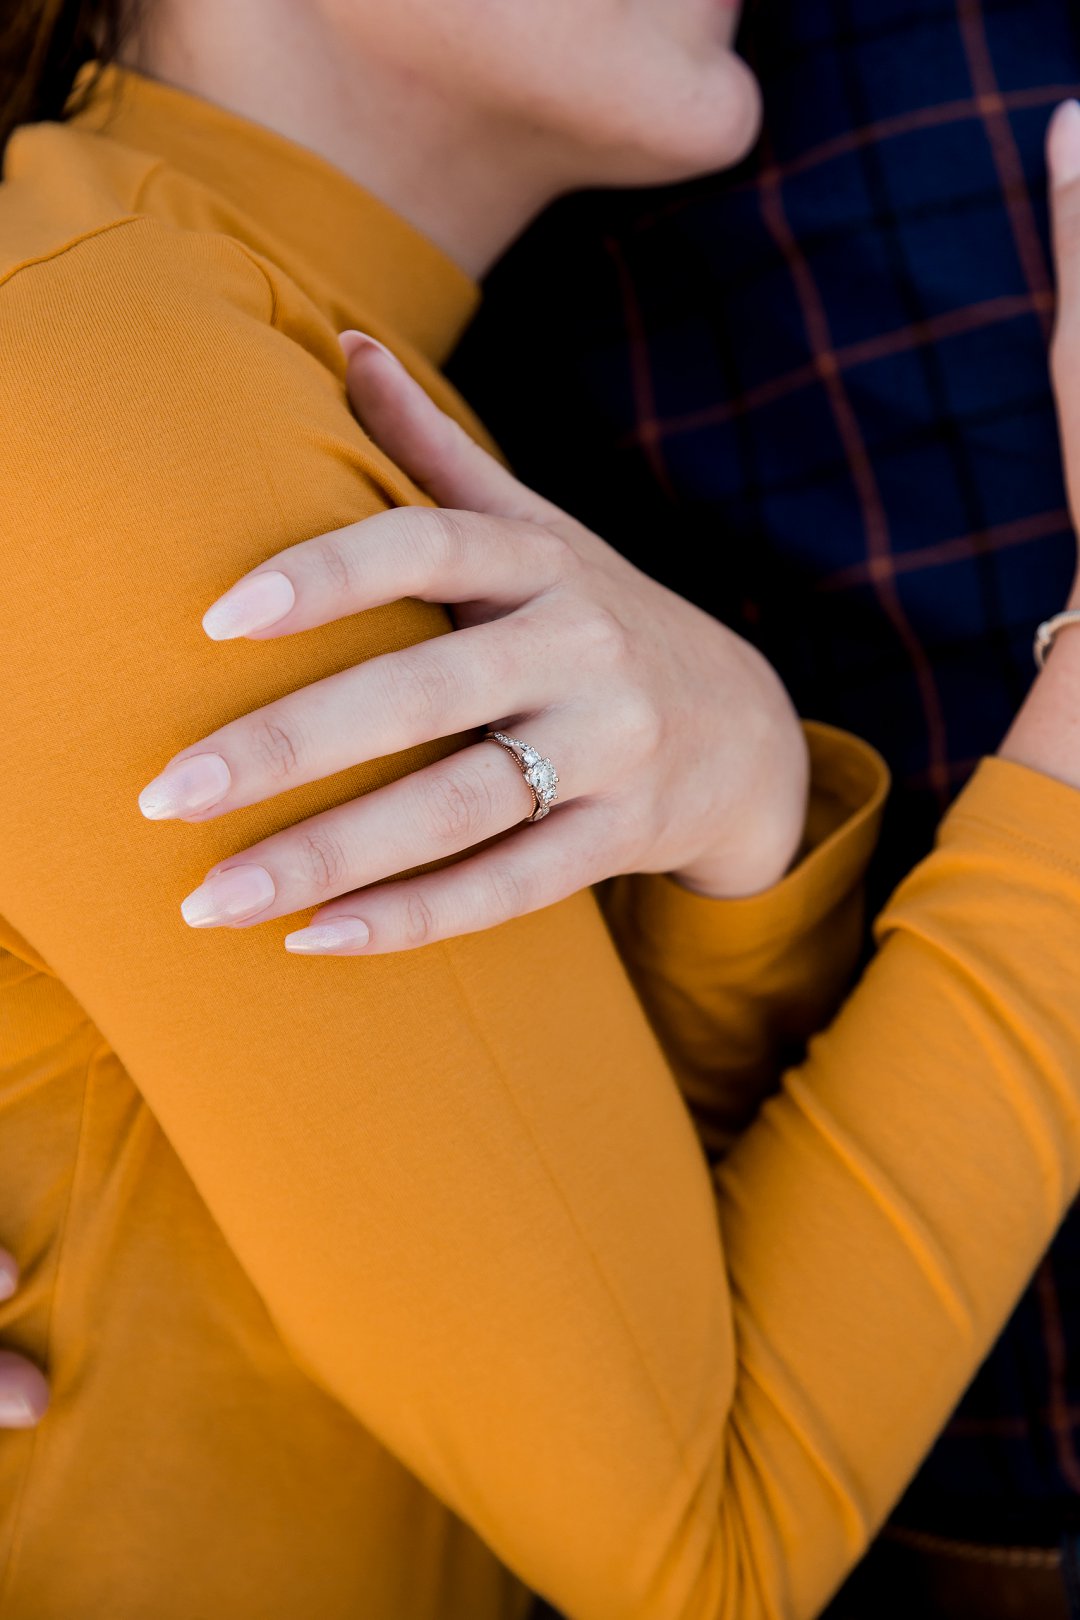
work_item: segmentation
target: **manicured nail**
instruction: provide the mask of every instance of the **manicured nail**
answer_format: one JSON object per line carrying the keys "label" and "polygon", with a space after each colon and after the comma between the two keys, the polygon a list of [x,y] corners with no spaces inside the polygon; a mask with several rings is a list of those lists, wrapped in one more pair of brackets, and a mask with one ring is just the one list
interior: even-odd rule
{"label": "manicured nail", "polygon": [[286,935],[285,947],[288,951],[300,954],[329,954],[346,953],[363,948],[370,941],[370,929],[361,919],[347,917],[340,917],[329,923],[313,925]]}
{"label": "manicured nail", "polygon": [[216,754],[195,755],[170,763],[163,772],[143,789],[138,800],[140,810],[147,819],[158,820],[184,816],[211,808],[224,797],[231,783],[229,768],[224,758]]}
{"label": "manicured nail", "polygon": [[211,876],[182,902],[181,909],[184,920],[193,928],[220,926],[244,920],[266,909],[275,899],[276,889],[270,873],[260,866],[246,865],[229,869]]}
{"label": "manicured nail", "polygon": [[246,578],[230,589],[208,609],[202,620],[203,629],[212,640],[223,641],[240,637],[271,627],[286,615],[295,604],[295,590],[289,578],[278,571],[267,571]]}
{"label": "manicured nail", "polygon": [[0,1302],[5,1301],[13,1297],[18,1287],[18,1272],[13,1262],[5,1258],[0,1260]]}
{"label": "manicured nail", "polygon": [[377,351],[399,367],[401,363],[389,348],[378,340],[368,334],[355,330],[348,330],[339,334],[339,342],[345,354],[347,363],[356,353]]}
{"label": "manicured nail", "polygon": [[1069,100],[1059,105],[1052,118],[1048,134],[1048,150],[1053,184],[1057,187],[1068,185],[1080,176],[1080,102]]}
{"label": "manicured nail", "polygon": [[11,1429],[33,1428],[42,1416],[44,1408],[39,1410],[33,1402],[21,1393],[0,1391],[0,1427]]}

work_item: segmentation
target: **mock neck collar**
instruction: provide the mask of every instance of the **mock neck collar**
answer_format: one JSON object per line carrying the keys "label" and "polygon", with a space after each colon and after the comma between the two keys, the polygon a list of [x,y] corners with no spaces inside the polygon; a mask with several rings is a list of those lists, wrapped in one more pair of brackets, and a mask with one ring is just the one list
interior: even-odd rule
{"label": "mock neck collar", "polygon": [[104,71],[90,103],[75,122],[128,147],[153,155],[222,199],[229,207],[232,231],[247,236],[248,245],[274,259],[325,307],[334,324],[349,326],[370,311],[435,365],[442,365],[475,311],[480,293],[472,279],[430,241],[378,199],[323,158],[268,129],[203,100],[135,72],[113,66]]}

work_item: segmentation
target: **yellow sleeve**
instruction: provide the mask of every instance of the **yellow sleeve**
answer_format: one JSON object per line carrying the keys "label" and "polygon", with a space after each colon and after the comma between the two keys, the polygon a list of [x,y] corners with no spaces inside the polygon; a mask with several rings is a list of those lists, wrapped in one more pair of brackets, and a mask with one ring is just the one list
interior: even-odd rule
{"label": "yellow sleeve", "polygon": [[806,723],[811,772],[807,830],[801,859],[787,876],[766,894],[722,903],[691,894],[666,876],[620,878],[608,885],[601,901],[621,954],[652,1027],[676,1075],[699,1136],[710,1158],[719,1158],[746,1127],[764,1099],[775,1088],[785,1064],[801,1056],[809,1036],[825,1026],[837,1010],[855,972],[864,942],[864,892],[860,880],[876,843],[889,778],[882,759],[869,746],[827,725]]}
{"label": "yellow sleeve", "polygon": [[280,644],[211,645],[199,630],[199,613],[238,574],[284,545],[374,509],[395,484],[350,420],[319,323],[228,241],[183,240],[137,220],[27,270],[0,290],[0,486],[5,490],[0,725],[7,749],[0,911],[71,989],[134,1078],[297,1358],[334,1396],[485,1537],[509,1566],[579,1620],[703,1620],[813,1614],[893,1499],[995,1331],[1078,1182],[1080,1017],[1067,965],[1080,958],[1080,887],[1074,795],[1011,767],[990,767],[887,918],[881,954],[847,1009],[711,1178],[670,1070],[590,894],[496,931],[399,957],[299,963],[280,948],[288,923],[208,935],[183,928],[176,905],[213,861],[278,827],[408,768],[413,759],[386,761],[203,826],[150,826],[135,813],[135,794],[171,752],[237,714],[339,666],[444,627],[441,616],[412,602]]}

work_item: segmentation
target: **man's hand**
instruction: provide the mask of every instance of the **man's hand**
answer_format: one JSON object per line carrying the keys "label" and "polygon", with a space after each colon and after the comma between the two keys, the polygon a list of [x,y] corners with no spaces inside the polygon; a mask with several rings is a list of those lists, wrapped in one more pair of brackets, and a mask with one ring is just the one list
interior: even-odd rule
{"label": "man's hand", "polygon": [[[1063,457],[1074,527],[1080,514],[1080,104],[1072,100],[1058,107],[1050,124],[1047,140],[1051,208],[1057,277],[1058,303],[1051,362]],[[1064,629],[1002,745],[1001,756],[1080,789],[1080,626]],[[1080,608],[1080,585],[1074,583],[1069,603],[1049,603],[1048,608]]]}
{"label": "man's hand", "polygon": [[[1048,130],[1047,147],[1058,298],[1056,321],[1051,357],[1054,388],[1061,433],[1062,450],[1074,522],[1080,509],[1080,103],[1071,100],[1057,108]],[[1078,593],[1075,585],[1070,606],[1078,606]]]}

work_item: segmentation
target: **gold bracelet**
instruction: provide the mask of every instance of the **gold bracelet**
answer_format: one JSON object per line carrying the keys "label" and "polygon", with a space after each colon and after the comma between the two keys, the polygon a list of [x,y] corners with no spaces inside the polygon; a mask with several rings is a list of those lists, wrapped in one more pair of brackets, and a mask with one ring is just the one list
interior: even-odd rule
{"label": "gold bracelet", "polygon": [[1033,651],[1037,669],[1042,670],[1050,651],[1059,632],[1063,629],[1080,623],[1080,610],[1068,610],[1056,614],[1039,625],[1035,633]]}

